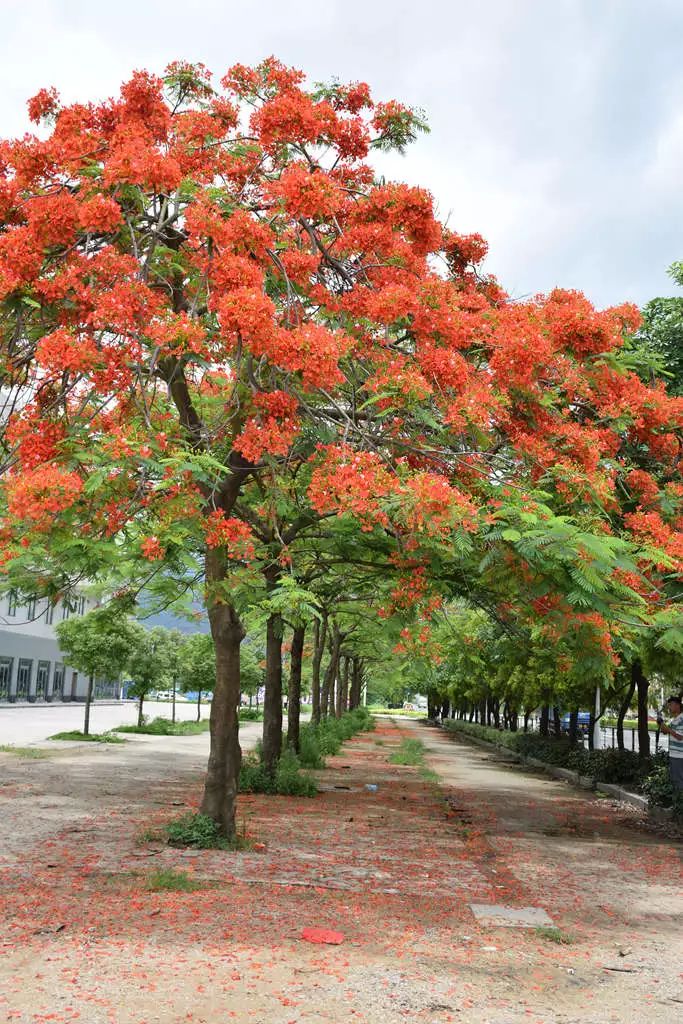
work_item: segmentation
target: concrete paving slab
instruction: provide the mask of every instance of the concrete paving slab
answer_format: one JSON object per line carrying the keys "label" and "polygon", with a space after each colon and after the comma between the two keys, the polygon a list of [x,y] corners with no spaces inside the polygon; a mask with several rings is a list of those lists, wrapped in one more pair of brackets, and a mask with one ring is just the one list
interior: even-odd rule
{"label": "concrete paving slab", "polygon": [[481,923],[488,926],[532,928],[539,927],[553,927],[554,923],[545,910],[537,907],[515,907],[500,905],[476,904],[469,904],[470,908],[476,919]]}

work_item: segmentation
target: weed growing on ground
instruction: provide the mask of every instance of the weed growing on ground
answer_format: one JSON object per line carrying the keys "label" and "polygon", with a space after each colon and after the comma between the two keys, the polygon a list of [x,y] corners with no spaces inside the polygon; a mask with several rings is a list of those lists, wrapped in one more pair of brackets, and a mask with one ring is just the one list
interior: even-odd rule
{"label": "weed growing on ground", "polygon": [[11,754],[15,756],[23,758],[38,759],[44,758],[48,756],[49,752],[41,748],[29,747],[20,747],[10,744],[4,744],[0,746],[0,752]]}
{"label": "weed growing on ground", "polygon": [[274,775],[269,774],[257,754],[244,759],[240,773],[239,792],[262,793],[292,796],[313,797],[318,792],[316,783],[310,776],[300,771],[300,762],[292,750],[285,750],[280,758]]}
{"label": "weed growing on ground", "polygon": [[205,887],[203,883],[193,878],[185,871],[176,871],[172,869],[160,869],[147,876],[145,880],[145,888],[150,891],[172,891],[193,892]]}
{"label": "weed growing on ground", "polygon": [[433,770],[422,765],[419,769],[419,775],[424,781],[429,783],[438,784],[440,780],[438,774]]}
{"label": "weed growing on ground", "polygon": [[414,739],[406,739],[401,742],[399,749],[390,755],[389,759],[392,764],[418,766],[423,766],[424,760],[424,746],[420,740]]}
{"label": "weed growing on ground", "polygon": [[125,743],[124,739],[109,731],[100,734],[94,733],[85,734],[79,730],[68,731],[60,732],[49,737],[50,740],[75,741],[84,742],[111,743]]}
{"label": "weed growing on ground", "polygon": [[195,721],[178,721],[174,723],[169,719],[158,717],[140,726],[134,725],[116,727],[116,732],[135,734],[160,735],[172,736],[201,734],[209,730],[210,726],[209,720]]}
{"label": "weed growing on ground", "polygon": [[222,835],[216,822],[208,816],[198,813],[188,813],[168,823],[164,827],[167,841],[169,845],[177,847],[191,847],[199,849],[246,850],[253,848],[253,842],[242,832],[238,832],[231,840]]}
{"label": "weed growing on ground", "polygon": [[553,943],[564,945],[572,944],[574,940],[572,936],[568,933],[555,926],[540,926],[535,929],[535,933],[540,937],[544,938]]}

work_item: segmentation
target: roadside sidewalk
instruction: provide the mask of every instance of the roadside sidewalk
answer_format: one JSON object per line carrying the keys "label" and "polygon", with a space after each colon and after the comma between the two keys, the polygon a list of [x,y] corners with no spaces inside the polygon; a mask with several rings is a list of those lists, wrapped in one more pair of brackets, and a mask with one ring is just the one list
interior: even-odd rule
{"label": "roadside sidewalk", "polygon": [[[481,751],[466,748],[416,723],[379,718],[375,732],[355,737],[318,777],[322,793],[315,799],[241,796],[238,815],[247,832],[266,846],[264,853],[180,850],[136,841],[141,831],[198,804],[201,778],[194,749],[183,758],[173,737],[159,769],[160,748],[132,743],[127,754],[80,756],[59,759],[59,785],[50,759],[24,764],[3,754],[0,807],[17,821],[45,807],[43,826],[14,841],[0,866],[5,923],[0,924],[0,1008],[6,1020],[26,1024],[177,1024],[239,1021],[266,1024],[378,1024],[462,1022],[466,1024],[584,1024],[627,1024],[660,1016],[674,1020],[679,990],[680,859],[673,845],[616,827],[597,801],[571,794],[559,783],[510,770]],[[558,929],[492,927],[475,920],[470,904],[544,908]],[[420,769],[390,763],[390,756],[405,738],[420,739],[443,783],[431,782]],[[148,891],[152,872],[185,870],[199,887],[193,892]],[[301,938],[305,927],[332,929],[344,936],[340,946],[312,945]]]}

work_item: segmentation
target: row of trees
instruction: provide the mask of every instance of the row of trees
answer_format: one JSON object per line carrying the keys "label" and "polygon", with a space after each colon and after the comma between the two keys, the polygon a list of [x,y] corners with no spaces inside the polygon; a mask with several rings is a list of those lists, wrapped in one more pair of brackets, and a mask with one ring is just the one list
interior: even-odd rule
{"label": "row of trees", "polygon": [[118,601],[177,605],[200,592],[210,621],[216,668],[209,761],[202,810],[231,835],[240,762],[237,713],[242,643],[248,630],[261,636],[265,654],[264,762],[274,772],[282,747],[283,645],[291,643],[290,722],[297,720],[297,673],[310,670],[314,718],[355,699],[362,674],[400,674],[407,684],[460,657],[466,636],[452,620],[473,609],[501,646],[544,656],[549,650],[572,706],[613,677],[626,652],[642,665],[645,651],[681,654],[683,623],[677,599],[683,554],[680,509],[681,400],[658,381],[662,359],[634,336],[640,316],[630,305],[598,312],[580,293],[561,290],[518,303],[480,269],[487,247],[479,235],[458,235],[439,221],[427,190],[377,179],[369,163],[373,150],[403,150],[426,127],[422,115],[396,102],[375,103],[365,83],[306,86],[303,75],[271,58],[256,67],[233,66],[216,87],[205,68],[175,63],[162,78],[137,72],[114,100],[62,106],[54,90],[43,90],[29,104],[44,133],[3,143],[0,164],[0,311],[4,517],[0,529],[5,584],[25,594],[61,595],[83,579],[104,581]]}

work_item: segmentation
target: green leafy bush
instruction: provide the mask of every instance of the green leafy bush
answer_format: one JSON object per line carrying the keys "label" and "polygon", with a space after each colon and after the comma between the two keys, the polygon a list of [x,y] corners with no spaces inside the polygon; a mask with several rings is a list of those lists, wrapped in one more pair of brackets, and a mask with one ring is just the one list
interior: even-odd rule
{"label": "green leafy bush", "polygon": [[161,717],[157,717],[149,722],[145,721],[142,726],[133,725],[117,727],[116,732],[132,734],[161,735],[189,735],[200,734],[208,731],[210,726],[208,720],[197,721],[178,721],[174,723],[169,719]]}
{"label": "green leafy bush", "polygon": [[263,721],[263,711],[260,709],[245,707],[241,707],[239,711],[239,720],[244,722],[249,721]]}
{"label": "green leafy bush", "polygon": [[320,768],[324,767],[326,757],[335,755],[340,749],[343,743],[359,732],[373,730],[374,720],[367,709],[361,707],[345,713],[340,718],[330,717],[323,719],[317,724],[310,723],[303,726],[300,732],[300,744],[299,761],[305,768]]}
{"label": "green leafy bush", "polygon": [[269,774],[257,753],[245,758],[241,767],[239,785],[240,792],[261,793],[292,796],[313,797],[318,792],[315,780],[300,771],[300,762],[292,750],[285,750],[280,758],[274,775]]}
{"label": "green leafy bush", "polygon": [[203,849],[225,849],[230,848],[231,844],[220,832],[219,827],[213,819],[206,815],[198,813],[188,813],[168,823],[165,828],[169,845],[181,847],[191,847]]}
{"label": "green leafy bush", "polygon": [[666,753],[661,752],[653,757],[642,759],[634,752],[612,748],[590,751],[579,748],[572,748],[565,737],[558,739],[541,737],[538,733],[503,731],[473,723],[447,719],[442,725],[449,731],[471,736],[493,743],[527,757],[531,757],[549,764],[567,768],[603,783],[619,785],[644,792],[648,797],[651,804],[673,808],[676,814],[683,813],[683,796],[674,790],[669,778]]}

